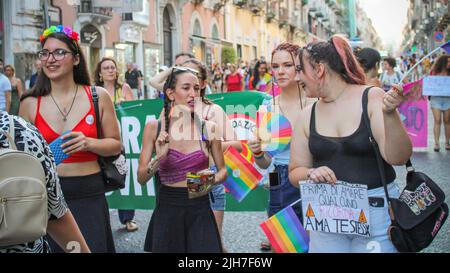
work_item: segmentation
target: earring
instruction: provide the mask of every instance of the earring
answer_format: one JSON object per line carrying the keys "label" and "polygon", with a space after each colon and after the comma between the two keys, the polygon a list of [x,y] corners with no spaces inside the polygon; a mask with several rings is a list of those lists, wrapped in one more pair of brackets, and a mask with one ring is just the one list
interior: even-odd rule
{"label": "earring", "polygon": [[101,74],[100,76],[100,80],[99,78],[100,82],[103,82],[103,79]]}

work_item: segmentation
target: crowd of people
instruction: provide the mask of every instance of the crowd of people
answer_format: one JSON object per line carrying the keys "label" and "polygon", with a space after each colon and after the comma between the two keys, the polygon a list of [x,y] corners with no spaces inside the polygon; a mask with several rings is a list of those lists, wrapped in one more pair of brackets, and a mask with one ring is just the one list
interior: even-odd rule
{"label": "crowd of people", "polygon": [[[412,156],[412,145],[396,108],[406,99],[402,94],[402,72],[395,69],[396,60],[388,57],[383,60],[384,71],[379,77],[380,55],[375,49],[353,49],[345,38],[334,34],[329,41],[312,42],[304,47],[290,43],[282,43],[273,50],[270,62],[256,60],[250,64],[243,62],[208,68],[190,53],[181,53],[176,56],[175,65],[162,71],[148,83],[163,94],[164,108],[158,120],[145,124],[137,177],[142,186],[155,176],[156,207],[151,216],[144,247],[147,252],[224,252],[222,228],[225,208],[225,190],[222,184],[227,175],[223,152],[232,145],[240,152],[241,144],[224,110],[205,97],[210,92],[232,92],[255,90],[270,94],[273,98],[265,102],[266,110],[284,115],[294,129],[290,145],[280,153],[263,152],[261,136],[257,134],[248,144],[258,168],[266,169],[273,165],[277,183],[270,182],[268,216],[272,216],[300,198],[297,181],[304,180],[334,184],[338,180],[367,185],[368,197],[385,198],[375,155],[369,140],[369,129],[364,126],[362,115],[367,114],[386,169],[389,194],[393,197],[399,196],[394,165],[403,165]],[[48,235],[34,241],[12,246],[0,246],[0,252],[64,252],[69,241],[79,242],[81,252],[115,252],[103,175],[98,161],[99,157],[115,156],[121,152],[121,139],[114,106],[123,102],[142,98],[142,73],[129,63],[125,83],[120,82],[117,62],[112,58],[104,58],[97,64],[92,81],[77,37],[69,28],[54,28],[43,33],[35,74],[30,81],[31,88],[27,91],[22,82],[14,76],[14,67],[0,65],[6,76],[0,75],[0,130],[9,131],[8,113],[14,115],[17,147],[37,155],[45,169],[48,195]],[[310,252],[366,252],[368,242],[380,242],[380,252],[397,252],[387,234],[390,219],[386,199],[384,207],[371,207],[369,212],[373,221],[369,238],[310,231]],[[210,192],[198,198],[189,198],[187,187],[187,174],[206,172],[215,185]],[[432,108],[444,112],[446,127],[446,148],[449,148],[450,126],[448,122],[450,102],[432,99]],[[47,145],[61,137],[64,141],[60,148],[68,157],[57,166]],[[437,58],[432,74],[449,76],[450,63],[448,54]],[[120,220],[130,232],[137,229],[133,210],[120,210]],[[298,218],[302,221],[301,202],[293,206]],[[6,137],[0,134],[0,147],[9,148]],[[99,113],[97,117],[93,98],[98,96]],[[262,249],[270,250],[270,243],[262,242]]]}

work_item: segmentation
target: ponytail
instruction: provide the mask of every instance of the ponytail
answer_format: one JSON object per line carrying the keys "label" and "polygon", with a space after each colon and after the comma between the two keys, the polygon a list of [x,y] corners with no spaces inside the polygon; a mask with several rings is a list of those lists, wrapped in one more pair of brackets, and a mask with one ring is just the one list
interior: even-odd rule
{"label": "ponytail", "polygon": [[366,77],[364,71],[354,55],[352,50],[349,44],[346,39],[341,36],[337,35],[333,35],[330,39],[343,63],[347,75],[353,82],[357,84],[362,85],[366,83]]}

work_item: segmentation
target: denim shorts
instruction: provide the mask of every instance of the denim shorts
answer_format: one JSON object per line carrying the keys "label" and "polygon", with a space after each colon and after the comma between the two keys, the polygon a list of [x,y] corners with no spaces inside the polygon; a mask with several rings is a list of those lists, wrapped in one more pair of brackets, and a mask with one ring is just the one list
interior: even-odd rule
{"label": "denim shorts", "polygon": [[[300,199],[300,190],[292,185],[289,180],[289,176],[288,165],[275,165],[275,170],[273,171],[278,173],[279,181],[279,185],[270,187],[269,202],[268,215],[270,217],[278,212],[283,209]],[[293,208],[299,219],[303,224],[302,217],[302,213],[301,202],[297,202],[293,207]]]}
{"label": "denim shorts", "polygon": [[210,202],[211,206],[212,211],[224,211],[225,209],[226,202],[225,191],[225,187],[223,184],[214,185],[209,195]]}
{"label": "denim shorts", "polygon": [[431,108],[433,108],[438,109],[442,111],[446,111],[450,109],[450,97],[438,96],[431,96],[430,102],[431,104]]}
{"label": "denim shorts", "polygon": [[[370,237],[364,237],[356,235],[350,235],[310,231],[310,243],[309,252],[312,253],[396,253],[397,251],[388,237],[388,228],[391,223],[390,217],[388,211],[388,206],[383,187],[368,190],[368,197],[382,197],[384,200],[384,207],[369,207],[370,219]],[[398,187],[395,183],[390,183],[388,186],[388,191],[391,198],[398,198],[400,194]]]}

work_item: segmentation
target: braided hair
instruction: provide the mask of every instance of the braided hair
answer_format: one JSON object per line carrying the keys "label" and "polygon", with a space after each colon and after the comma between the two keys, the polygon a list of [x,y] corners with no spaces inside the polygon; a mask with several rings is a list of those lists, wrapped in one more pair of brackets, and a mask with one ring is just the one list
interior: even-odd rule
{"label": "braided hair", "polygon": [[[273,63],[273,58],[276,52],[281,51],[287,51],[291,56],[292,61],[295,66],[295,60],[298,56],[300,47],[297,45],[292,43],[286,42],[279,44],[272,52],[271,57],[271,63]],[[297,80],[297,86],[299,94],[300,102],[301,109],[303,109],[302,98],[302,89],[299,82]],[[272,95],[274,95],[274,85],[273,80],[271,86],[272,91]],[[274,77],[274,75],[271,76]]]}
{"label": "braided hair", "polygon": [[309,57],[309,61],[312,66],[321,62],[326,63],[330,69],[342,77],[342,78],[346,83],[353,84],[364,85],[366,82],[366,77],[362,67],[353,53],[352,49],[347,39],[338,35],[333,35],[328,42],[323,41],[311,43],[301,50],[299,56],[301,67],[304,67],[303,59],[304,51],[308,52]]}

